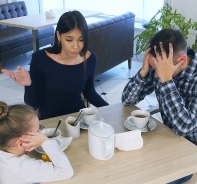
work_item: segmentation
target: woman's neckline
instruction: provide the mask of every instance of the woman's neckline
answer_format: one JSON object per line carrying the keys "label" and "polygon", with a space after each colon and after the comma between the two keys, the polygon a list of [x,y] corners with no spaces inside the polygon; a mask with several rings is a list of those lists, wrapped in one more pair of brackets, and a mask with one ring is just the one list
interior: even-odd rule
{"label": "woman's neckline", "polygon": [[[83,58],[81,57],[80,59],[82,60],[79,62],[74,61],[73,63],[70,63],[72,64],[62,62],[60,59],[58,61],[58,55],[56,54],[52,54],[48,52],[49,51],[44,50],[46,57],[50,58],[50,60],[51,60],[58,64],[66,66],[74,66],[78,65],[83,64],[85,60],[87,60],[91,55],[91,53],[88,49],[88,53],[85,55],[89,57]],[[51,54],[51,56],[49,55]]]}

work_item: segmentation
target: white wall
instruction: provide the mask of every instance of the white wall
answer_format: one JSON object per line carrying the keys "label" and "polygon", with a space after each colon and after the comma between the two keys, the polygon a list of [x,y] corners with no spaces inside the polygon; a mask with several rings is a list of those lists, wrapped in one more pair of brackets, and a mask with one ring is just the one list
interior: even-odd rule
{"label": "white wall", "polygon": [[[180,13],[186,17],[186,20],[189,20],[191,17],[192,22],[197,22],[197,18],[196,3],[197,1],[195,0],[171,0],[171,7],[172,5],[173,9],[176,9],[178,13]],[[190,34],[189,38],[188,39],[188,45],[192,45],[190,44],[194,43],[195,39],[194,35]],[[191,31],[191,33],[196,33],[196,31]]]}
{"label": "white wall", "polygon": [[42,0],[43,6],[43,7],[45,10],[56,9],[63,9],[64,4],[63,1],[64,0]]}
{"label": "white wall", "polygon": [[33,14],[38,14],[39,12],[39,5],[38,0],[24,0],[22,1],[26,1],[25,2],[27,9],[28,15]]}
{"label": "white wall", "polygon": [[189,19],[190,18],[192,18],[193,21],[197,21],[197,17],[196,4],[197,1],[195,0],[173,0],[172,3],[172,5],[173,9],[177,9],[177,13],[178,12],[182,14]]}
{"label": "white wall", "polygon": [[93,0],[95,1],[91,0],[65,0],[65,8],[80,9],[96,11],[100,11],[104,13],[105,14],[110,14],[115,15],[127,12],[128,11],[129,11],[133,12],[136,16],[138,18],[148,20],[157,12],[157,10],[161,8],[163,3],[163,0]]}
{"label": "white wall", "polygon": [[14,2],[18,1],[16,0],[0,0],[0,4],[4,4]]}

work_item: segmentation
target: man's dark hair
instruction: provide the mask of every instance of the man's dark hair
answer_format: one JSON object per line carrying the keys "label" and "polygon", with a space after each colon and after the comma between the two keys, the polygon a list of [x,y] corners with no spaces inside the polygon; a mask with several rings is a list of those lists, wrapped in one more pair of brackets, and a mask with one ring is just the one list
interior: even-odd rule
{"label": "man's dark hair", "polygon": [[151,56],[152,54],[155,58],[156,56],[154,49],[154,46],[156,46],[156,50],[160,55],[161,53],[160,44],[158,43],[162,42],[163,46],[163,48],[165,51],[167,55],[168,58],[169,54],[169,43],[172,43],[173,49],[173,53],[175,54],[179,52],[180,51],[185,51],[183,52],[187,53],[187,44],[186,40],[184,36],[179,30],[171,29],[163,29],[159,31],[151,38],[150,39],[148,43],[150,48],[151,48],[150,52]]}

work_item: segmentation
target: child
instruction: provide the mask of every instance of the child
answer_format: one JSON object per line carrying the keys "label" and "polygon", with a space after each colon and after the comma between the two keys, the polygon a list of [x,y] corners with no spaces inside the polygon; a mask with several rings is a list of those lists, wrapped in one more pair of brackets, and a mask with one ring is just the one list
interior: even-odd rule
{"label": "child", "polygon": [[[9,106],[5,103],[0,101],[0,171],[0,184],[8,184],[12,183],[17,184],[33,183],[44,182],[49,182],[68,179],[72,177],[74,173],[69,161],[66,155],[62,151],[55,140],[51,140],[47,137],[39,133],[39,120],[36,112],[34,109],[27,105],[22,104]],[[45,152],[49,157],[52,162],[45,162],[41,160],[37,160],[25,155],[25,151],[31,151],[41,145]]]}

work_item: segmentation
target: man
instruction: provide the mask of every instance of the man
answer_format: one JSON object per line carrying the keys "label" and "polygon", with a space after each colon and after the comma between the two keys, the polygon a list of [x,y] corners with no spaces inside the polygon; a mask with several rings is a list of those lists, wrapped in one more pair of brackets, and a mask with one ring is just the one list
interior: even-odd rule
{"label": "man", "polygon": [[[123,90],[122,99],[123,105],[133,105],[144,99],[145,96],[151,93],[155,90],[156,96],[158,101],[163,123],[174,131],[178,136],[183,136],[190,141],[196,144],[197,142],[197,71],[197,60],[187,56],[187,45],[186,40],[179,30],[169,29],[163,29],[155,34],[149,41],[148,46],[145,52],[143,64],[142,68],[139,71],[128,83]],[[170,183],[180,183],[187,180],[191,175],[186,178],[183,178]],[[190,50],[189,54],[193,53]]]}

